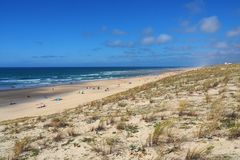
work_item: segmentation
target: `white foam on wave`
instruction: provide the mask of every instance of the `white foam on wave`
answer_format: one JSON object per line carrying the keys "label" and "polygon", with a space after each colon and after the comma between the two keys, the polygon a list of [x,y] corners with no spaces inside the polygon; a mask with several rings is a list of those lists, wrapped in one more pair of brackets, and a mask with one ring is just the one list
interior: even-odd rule
{"label": "white foam on wave", "polygon": [[36,83],[40,82],[40,79],[11,79],[7,80],[0,80],[1,83]]}

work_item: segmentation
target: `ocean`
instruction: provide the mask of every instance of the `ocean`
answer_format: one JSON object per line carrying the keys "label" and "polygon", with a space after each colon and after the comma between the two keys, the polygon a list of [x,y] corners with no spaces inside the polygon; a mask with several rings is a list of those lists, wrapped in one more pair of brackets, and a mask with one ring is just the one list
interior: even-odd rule
{"label": "ocean", "polygon": [[155,75],[167,71],[172,70],[179,69],[179,67],[42,67],[37,68],[0,68],[0,90],[8,90],[15,89],[30,88],[56,85],[65,84],[79,83],[88,81],[92,81],[102,79],[108,79],[123,78],[140,76],[149,75]]}

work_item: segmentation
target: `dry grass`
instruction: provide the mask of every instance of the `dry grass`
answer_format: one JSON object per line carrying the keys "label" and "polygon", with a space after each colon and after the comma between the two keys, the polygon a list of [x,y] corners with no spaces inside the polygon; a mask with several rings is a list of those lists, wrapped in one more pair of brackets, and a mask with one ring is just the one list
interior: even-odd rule
{"label": "dry grass", "polygon": [[44,125],[44,127],[48,127],[61,128],[68,126],[68,122],[67,124],[63,119],[57,118],[53,118],[49,124]]}
{"label": "dry grass", "polygon": [[214,121],[210,121],[206,122],[200,126],[197,132],[197,137],[200,138],[211,138],[214,134],[214,130],[215,132],[218,128],[219,130],[219,122],[215,120]]}
{"label": "dry grass", "polygon": [[106,124],[105,119],[101,119],[99,122],[97,127],[92,130],[95,130],[96,132],[100,131],[104,131],[106,129],[105,122]]}
{"label": "dry grass", "polygon": [[[0,125],[0,143],[8,149],[0,148],[0,153],[2,157],[8,157],[9,146],[16,141],[13,151],[18,159],[37,159],[41,158],[50,159],[59,159],[63,158],[70,159],[78,159],[72,154],[72,149],[81,151],[78,158],[83,159],[155,159],[157,156],[160,159],[210,159],[214,157],[222,157],[219,153],[223,152],[223,155],[233,159],[240,156],[238,150],[228,143],[239,144],[240,130],[239,120],[240,110],[239,78],[240,72],[240,65],[229,65],[201,69],[174,76],[164,78],[164,79],[131,89],[127,91],[110,96],[62,113],[52,115],[5,122]],[[210,143],[216,145],[216,147],[192,147]],[[28,140],[18,139],[18,137],[24,137],[29,134],[34,139]],[[29,147],[33,146],[42,148],[38,150]],[[146,145],[141,141],[146,138]],[[60,158],[58,152],[62,153]],[[220,141],[222,145],[218,145]],[[50,152],[52,154],[44,154]]]}
{"label": "dry grass", "polygon": [[16,160],[20,155],[22,153],[25,151],[27,151],[29,149],[29,145],[30,141],[31,141],[29,137],[25,137],[25,138],[19,140],[15,142],[14,149],[14,156]]}
{"label": "dry grass", "polygon": [[159,143],[159,138],[160,136],[165,134],[168,133],[170,127],[172,127],[174,122],[171,120],[165,120],[165,121],[157,123],[155,126],[154,132],[153,133],[150,138],[149,138],[147,143],[149,146],[158,145]]}
{"label": "dry grass", "polygon": [[232,128],[229,129],[229,134],[228,136],[230,139],[234,139],[240,137],[240,123],[235,124]]}
{"label": "dry grass", "polygon": [[93,151],[98,153],[102,155],[103,156],[110,154],[112,154],[116,149],[117,151],[116,146],[117,142],[118,144],[118,140],[115,138],[106,138],[98,142],[95,142],[89,145],[91,145]]}
{"label": "dry grass", "polygon": [[191,108],[190,107],[190,103],[186,100],[180,100],[178,110],[178,115],[181,116],[185,116],[183,115],[190,116],[196,116],[196,112]]}
{"label": "dry grass", "polygon": [[217,87],[219,84],[219,82],[217,80],[213,79],[207,79],[203,84],[203,88],[206,93],[209,89]]}
{"label": "dry grass", "polygon": [[142,120],[143,120],[148,123],[151,122],[155,121],[156,119],[156,115],[153,113],[149,113],[151,114],[146,114],[142,115]]}
{"label": "dry grass", "polygon": [[214,147],[213,146],[210,146],[206,147],[201,147],[203,148],[194,147],[193,149],[189,149],[185,158],[185,160],[202,160],[207,159],[206,157],[211,151]]}
{"label": "dry grass", "polygon": [[70,129],[69,127],[66,131],[68,136],[70,136],[74,137],[78,135],[78,134],[74,128],[72,126]]}
{"label": "dry grass", "polygon": [[205,97],[206,103],[210,103],[212,98],[211,97],[208,93],[205,93]]}
{"label": "dry grass", "polygon": [[58,142],[60,142],[64,137],[63,133],[59,132],[61,133],[57,133],[57,134],[54,138],[53,136],[53,141]]}

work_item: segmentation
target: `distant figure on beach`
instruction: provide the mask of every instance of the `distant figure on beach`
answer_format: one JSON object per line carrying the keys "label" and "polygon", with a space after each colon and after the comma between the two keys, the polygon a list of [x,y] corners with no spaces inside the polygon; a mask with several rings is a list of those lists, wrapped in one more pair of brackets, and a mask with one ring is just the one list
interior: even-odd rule
{"label": "distant figure on beach", "polygon": [[64,100],[60,97],[58,97],[53,100],[58,101]]}
{"label": "distant figure on beach", "polygon": [[44,104],[39,104],[41,105],[36,108],[43,108],[47,106]]}
{"label": "distant figure on beach", "polygon": [[109,91],[109,88],[106,88],[105,91]]}
{"label": "distant figure on beach", "polygon": [[15,105],[17,103],[13,102],[10,102],[9,105]]}
{"label": "distant figure on beach", "polygon": [[100,87],[98,85],[97,89],[100,90]]}
{"label": "distant figure on beach", "polygon": [[52,91],[54,91],[54,88],[52,88]]}

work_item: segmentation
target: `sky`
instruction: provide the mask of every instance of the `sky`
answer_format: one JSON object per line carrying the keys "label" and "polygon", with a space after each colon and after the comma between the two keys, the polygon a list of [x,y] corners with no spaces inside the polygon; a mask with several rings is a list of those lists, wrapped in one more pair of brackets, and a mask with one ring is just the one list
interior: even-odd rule
{"label": "sky", "polygon": [[234,63],[240,63],[240,0],[117,0],[26,0],[0,0],[0,67],[62,67],[107,66],[199,66],[216,64],[220,64],[225,62]]}

